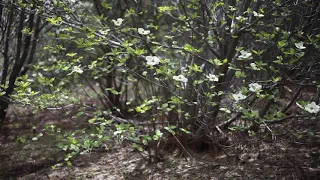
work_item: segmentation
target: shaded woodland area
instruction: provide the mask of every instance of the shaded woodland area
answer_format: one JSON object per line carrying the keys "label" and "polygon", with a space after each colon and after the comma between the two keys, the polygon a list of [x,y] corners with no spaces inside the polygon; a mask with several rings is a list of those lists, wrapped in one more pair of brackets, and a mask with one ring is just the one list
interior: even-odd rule
{"label": "shaded woodland area", "polygon": [[319,124],[320,100],[320,2],[316,0],[178,0],[171,1],[141,0],[0,0],[0,160],[0,179],[317,179],[320,174],[320,128]]}

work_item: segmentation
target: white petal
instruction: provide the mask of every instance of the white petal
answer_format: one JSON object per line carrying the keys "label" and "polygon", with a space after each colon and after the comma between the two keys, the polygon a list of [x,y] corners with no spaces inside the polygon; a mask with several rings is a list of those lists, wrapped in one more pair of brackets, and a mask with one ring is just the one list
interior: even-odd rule
{"label": "white petal", "polygon": [[307,49],[305,48],[307,47],[303,46],[303,42],[299,42],[301,43],[295,43],[295,46],[299,49]]}
{"label": "white petal", "polygon": [[188,80],[184,75],[181,75],[177,76],[173,76],[173,79],[177,81],[184,82],[186,82],[184,83],[188,82]]}
{"label": "white petal", "polygon": [[153,56],[146,56],[146,60],[148,61],[152,61],[153,60]]}
{"label": "white petal", "polygon": [[320,106],[319,106],[314,102],[308,104],[303,108],[310,113],[318,113],[320,110]]}
{"label": "white petal", "polygon": [[260,84],[256,83],[253,83],[249,84],[249,91],[256,92],[262,89],[262,86]]}

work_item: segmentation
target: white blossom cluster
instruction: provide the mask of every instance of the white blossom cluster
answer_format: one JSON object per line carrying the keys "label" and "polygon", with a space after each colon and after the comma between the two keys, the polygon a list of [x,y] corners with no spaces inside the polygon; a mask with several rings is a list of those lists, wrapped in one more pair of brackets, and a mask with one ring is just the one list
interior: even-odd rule
{"label": "white blossom cluster", "polygon": [[113,22],[115,26],[121,26],[121,25],[124,20],[125,19],[119,18],[116,20],[112,20],[112,22]]}
{"label": "white blossom cluster", "polygon": [[138,28],[138,33],[142,35],[146,35],[150,34],[150,30],[146,30],[142,28]]}
{"label": "white blossom cluster", "polygon": [[257,83],[252,83],[250,84],[249,85],[249,91],[253,92],[257,92],[261,91],[262,87],[263,86]]}
{"label": "white blossom cluster", "polygon": [[173,76],[173,78],[174,80],[186,83],[188,82],[188,79],[183,75],[181,74],[177,76]]}
{"label": "white blossom cluster", "polygon": [[215,75],[210,73],[211,74],[206,75],[206,77],[209,81],[213,81],[218,82],[219,80],[218,76]]}
{"label": "white blossom cluster", "polygon": [[[261,85],[257,83],[250,83],[249,86],[249,91],[253,92],[258,93],[262,91],[262,85]],[[232,97],[235,101],[239,101],[243,100],[247,98],[247,96],[241,92],[239,92],[231,95]]]}
{"label": "white blossom cluster", "polygon": [[320,106],[315,103],[316,102],[313,102],[309,103],[304,106],[300,105],[302,104],[296,103],[301,109],[303,109],[308,112],[314,114],[318,113],[320,110]]}
{"label": "white blossom cluster", "polygon": [[160,63],[160,59],[156,56],[146,56],[146,58],[145,58],[147,62],[147,65],[152,66],[158,65]]}

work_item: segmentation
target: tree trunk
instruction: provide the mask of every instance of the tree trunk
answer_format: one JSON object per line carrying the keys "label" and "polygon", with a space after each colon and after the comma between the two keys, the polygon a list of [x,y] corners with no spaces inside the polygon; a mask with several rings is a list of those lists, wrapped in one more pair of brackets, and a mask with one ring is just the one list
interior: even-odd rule
{"label": "tree trunk", "polygon": [[5,100],[0,98],[0,131],[1,133],[1,129],[5,122],[5,118],[7,113],[7,109],[9,105],[9,103]]}

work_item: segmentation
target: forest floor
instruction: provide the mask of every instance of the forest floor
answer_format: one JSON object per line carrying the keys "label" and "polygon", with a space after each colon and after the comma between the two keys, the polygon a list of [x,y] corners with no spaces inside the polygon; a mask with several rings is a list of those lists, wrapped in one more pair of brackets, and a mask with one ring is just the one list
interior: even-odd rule
{"label": "forest floor", "polygon": [[[48,117],[42,116],[38,117],[24,116],[23,119],[28,119],[31,124],[25,125],[26,122],[19,117],[15,116],[9,116],[8,121],[10,125],[5,127],[0,139],[0,179],[8,180],[12,179],[27,180],[48,179],[52,180],[65,179],[106,179],[110,180],[129,179],[153,180],[172,179],[204,179],[272,179],[319,179],[320,175],[320,123],[318,119],[291,119],[280,124],[269,126],[275,134],[273,136],[267,131],[263,133],[259,133],[251,137],[243,137],[242,141],[235,144],[232,148],[226,149],[227,155],[223,153],[217,155],[209,151],[200,153],[195,153],[189,152],[193,155],[179,158],[168,154],[162,162],[151,164],[146,162],[138,153],[127,147],[124,148],[119,145],[115,146],[109,151],[94,151],[89,154],[80,155],[72,160],[72,166],[63,166],[53,169],[52,166],[64,161],[64,153],[55,148],[55,144],[50,137],[43,136],[36,141],[30,140],[38,134],[36,130],[43,122],[45,118],[48,123]],[[73,127],[67,120],[63,126]],[[31,128],[35,125],[35,129]]]}

